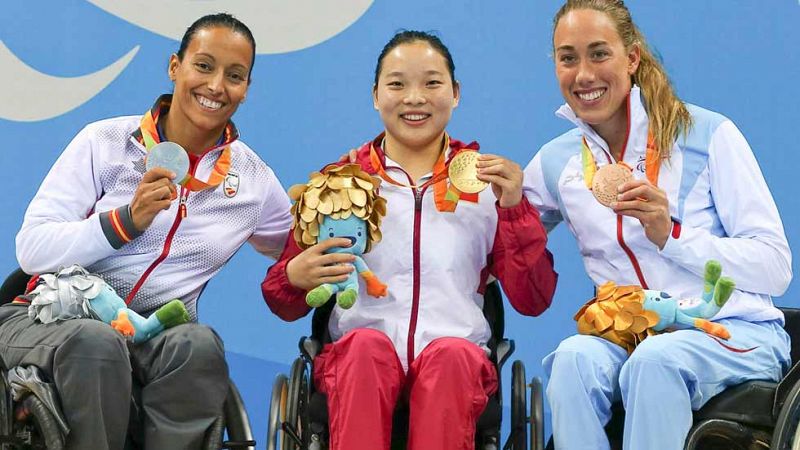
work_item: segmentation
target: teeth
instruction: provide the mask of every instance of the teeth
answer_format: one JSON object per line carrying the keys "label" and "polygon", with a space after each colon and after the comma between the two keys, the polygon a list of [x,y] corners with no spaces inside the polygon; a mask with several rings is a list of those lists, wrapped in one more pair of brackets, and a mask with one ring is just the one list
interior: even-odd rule
{"label": "teeth", "polygon": [[213,101],[202,96],[197,95],[196,97],[199,103],[203,106],[210,109],[219,109],[222,105],[222,103]]}
{"label": "teeth", "polygon": [[579,98],[583,100],[588,101],[594,100],[600,97],[605,93],[605,89],[600,89],[588,93],[584,93],[578,94]]}
{"label": "teeth", "polygon": [[428,117],[428,115],[424,114],[406,114],[408,115],[403,115],[402,117],[407,120],[416,121],[422,120]]}

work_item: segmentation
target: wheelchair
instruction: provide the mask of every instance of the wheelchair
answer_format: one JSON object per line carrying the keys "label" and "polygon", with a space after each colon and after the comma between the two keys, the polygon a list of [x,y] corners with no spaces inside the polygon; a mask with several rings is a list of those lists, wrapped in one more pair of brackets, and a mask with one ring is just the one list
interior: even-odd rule
{"label": "wheelchair", "polygon": [[[800,309],[790,308],[779,308],[785,315],[785,328],[791,339],[791,354],[792,366],[783,379],[777,382],[754,380],[729,388],[711,399],[700,409],[694,412],[694,423],[687,436],[684,450],[800,450]],[[624,410],[620,403],[612,405],[612,418],[606,428],[612,449],[621,449],[624,424]],[[553,449],[552,437],[546,448]],[[541,450],[540,446],[531,450]]]}
{"label": "wheelchair", "polygon": [[[326,397],[315,389],[312,380],[313,360],[322,350],[323,344],[331,342],[328,332],[328,320],[336,301],[330,301],[313,312],[311,337],[302,337],[299,343],[300,355],[292,364],[289,375],[277,374],[273,385],[269,412],[266,450],[322,450],[327,448],[328,434],[328,411]],[[529,436],[531,444],[538,441],[543,448],[544,432],[541,426],[543,422],[543,402],[540,378],[534,377],[531,382],[530,416],[528,412],[527,384],[524,364],[518,360],[512,363],[511,408],[511,432],[502,450],[527,450]],[[503,366],[515,349],[514,341],[504,337],[504,316],[501,292],[497,282],[488,284],[485,292],[483,312],[492,332],[488,346],[491,351],[490,357],[499,375]],[[498,391],[490,397],[486,407],[476,424],[476,450],[500,450],[500,427],[502,420],[502,383],[498,383]],[[408,426],[408,407],[401,402],[395,410],[393,422],[392,449],[404,449]]]}
{"label": "wheelchair", "polygon": [[[58,396],[52,384],[42,380],[25,384],[31,388],[16,401],[12,398],[11,371],[0,358],[0,450],[18,450],[36,449],[59,450],[64,447],[69,428],[58,404]],[[241,449],[254,450],[256,445],[243,401],[235,385],[229,379],[228,392],[222,412],[206,432],[203,450],[232,449]],[[0,305],[8,303],[18,296],[24,293],[30,276],[17,268],[6,279],[0,289]],[[129,438],[125,449],[135,450],[136,444]],[[36,366],[27,366],[26,370]]]}

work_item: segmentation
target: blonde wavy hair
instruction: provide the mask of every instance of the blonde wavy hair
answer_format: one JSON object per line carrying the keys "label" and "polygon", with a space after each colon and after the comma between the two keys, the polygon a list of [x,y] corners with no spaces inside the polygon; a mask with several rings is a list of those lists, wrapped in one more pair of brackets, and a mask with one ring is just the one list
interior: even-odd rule
{"label": "blonde wavy hair", "polygon": [[668,159],[674,142],[681,133],[687,133],[692,125],[692,118],[685,104],[677,96],[662,65],[650,49],[643,34],[633,22],[629,11],[622,0],[567,0],[553,18],[553,35],[560,19],[573,10],[589,9],[605,13],[612,21],[627,50],[635,46],[639,47],[641,58],[637,71],[632,75],[632,81],[640,87],[649,119],[649,127],[654,137],[660,159]]}
{"label": "blonde wavy hair", "polygon": [[312,172],[307,183],[294,185],[288,190],[289,197],[295,202],[291,209],[294,220],[293,227],[293,236],[299,247],[305,249],[317,243],[321,224],[326,216],[330,216],[334,219],[346,219],[353,215],[367,222],[367,241],[365,253],[369,251],[373,245],[381,240],[380,222],[386,213],[386,200],[378,195],[378,190],[381,180],[368,174],[357,164],[348,164],[339,166],[328,166],[320,172]]}

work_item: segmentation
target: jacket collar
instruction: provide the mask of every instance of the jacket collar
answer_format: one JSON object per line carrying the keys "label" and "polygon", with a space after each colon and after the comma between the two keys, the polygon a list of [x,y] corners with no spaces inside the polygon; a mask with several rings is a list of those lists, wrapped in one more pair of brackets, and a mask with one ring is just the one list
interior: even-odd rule
{"label": "jacket collar", "polygon": [[[132,139],[137,142],[144,152],[146,147],[144,134],[148,133],[156,143],[161,142],[162,138],[162,131],[158,120],[165,115],[169,110],[172,100],[172,94],[163,94],[157,98],[153,106],[145,114],[145,116],[138,127],[131,134]],[[211,148],[206,150],[206,152],[219,148],[224,147],[239,139],[239,134],[238,130],[233,122],[229,121],[224,130],[218,142]]]}
{"label": "jacket collar", "polygon": [[[628,132],[629,134],[624,154],[624,158],[630,155],[645,155],[649,120],[641,94],[640,88],[634,84],[627,99],[629,111],[628,117],[629,123]],[[555,113],[557,117],[568,120],[580,129],[587,141],[595,157],[601,156],[603,152],[610,155],[608,144],[591,126],[579,118],[566,102]]]}

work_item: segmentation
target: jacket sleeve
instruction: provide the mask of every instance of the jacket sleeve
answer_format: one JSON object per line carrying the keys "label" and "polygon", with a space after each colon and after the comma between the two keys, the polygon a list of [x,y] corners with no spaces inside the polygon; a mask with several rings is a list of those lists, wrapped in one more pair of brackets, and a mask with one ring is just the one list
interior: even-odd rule
{"label": "jacket sleeve", "polygon": [[498,278],[505,293],[511,304],[521,315],[537,316],[550,306],[555,291],[558,275],[554,270],[552,254],[546,249],[547,235],[537,212],[524,196],[522,200],[517,206],[503,209],[496,205],[498,213],[498,223],[489,266],[490,273]]}
{"label": "jacket sleeve", "polygon": [[672,232],[661,254],[701,277],[705,261],[712,258],[721,262],[724,275],[732,277],[740,290],[777,296],[784,294],[792,277],[791,254],[778,210],[751,149],[744,137],[732,122],[726,121],[717,127],[711,139],[708,164],[710,183],[710,194],[713,199],[717,225],[704,226],[688,223],[674,223]]}
{"label": "jacket sleeve", "polygon": [[294,321],[306,315],[311,309],[305,301],[306,292],[291,285],[286,274],[286,266],[288,262],[302,251],[296,243],[291,233],[289,233],[283,252],[277,262],[269,268],[265,278],[261,284],[262,296],[272,312],[285,321]]}
{"label": "jacket sleeve", "polygon": [[[16,237],[16,255],[21,268],[28,273],[52,272],[65,265],[76,264],[87,266],[114,253],[116,249],[108,236],[110,219],[108,211],[104,216],[105,220],[101,220],[101,214],[93,213],[94,205],[103,193],[98,174],[101,162],[94,149],[93,136],[90,126],[83,129],[70,143],[52,167],[28,207],[24,217],[22,226]],[[128,209],[126,205],[118,210],[127,213]],[[120,216],[115,218],[119,232]],[[115,238],[117,244],[121,245],[120,238]]]}
{"label": "jacket sleeve", "polygon": [[249,241],[257,251],[274,259],[278,258],[282,251],[291,227],[292,219],[290,212],[290,201],[280,182],[272,170],[268,166],[268,184],[258,224]]}

